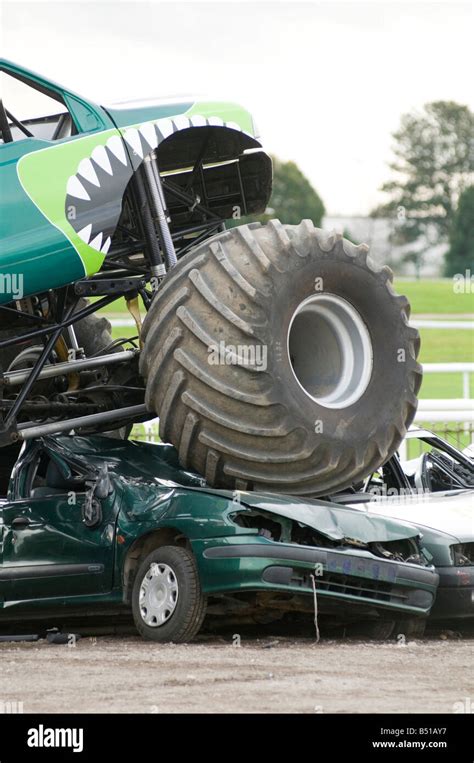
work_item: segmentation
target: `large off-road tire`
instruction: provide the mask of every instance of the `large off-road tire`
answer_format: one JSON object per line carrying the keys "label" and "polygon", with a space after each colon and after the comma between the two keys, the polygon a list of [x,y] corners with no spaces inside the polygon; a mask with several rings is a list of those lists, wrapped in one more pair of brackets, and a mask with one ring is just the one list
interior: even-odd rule
{"label": "large off-road tire", "polygon": [[[83,348],[87,357],[121,351],[122,347],[117,345],[113,346],[112,327],[108,319],[99,313],[92,313],[76,323],[74,327],[76,337],[79,347]],[[119,365],[111,374],[110,381],[111,385],[117,386],[136,383],[134,369]],[[104,426],[98,429],[90,429],[91,432],[97,431],[101,434],[115,439],[126,440],[132,429],[132,424],[128,423],[113,429],[109,429]],[[116,407],[120,407],[127,404],[134,404],[135,400],[127,400],[123,401],[120,393],[114,392],[113,394]],[[83,309],[89,302],[81,298],[78,303],[77,309]],[[104,401],[108,398],[107,386],[104,386]],[[83,394],[87,396],[87,387]]]}
{"label": "large off-road tire", "polygon": [[160,437],[178,447],[181,465],[199,471],[211,485],[233,489],[255,489],[301,495],[323,495],[351,485],[377,468],[397,449],[415,415],[422,370],[416,359],[419,349],[419,333],[408,325],[409,307],[407,299],[393,292],[391,271],[385,267],[377,271],[367,258],[367,246],[352,244],[338,235],[317,229],[308,220],[295,227],[272,221],[266,225],[244,225],[218,234],[186,255],[167,276],[145,320],[140,371],[147,381],[146,404],[160,416]]}
{"label": "large off-road tire", "polygon": [[[113,346],[112,328],[110,322],[102,315],[93,313],[74,324],[75,334],[79,347],[83,349],[86,357],[91,357],[110,352],[119,351],[121,347]],[[19,347],[14,345],[5,349],[0,352],[0,370],[17,370],[32,367],[43,350],[43,345],[38,341],[33,340],[28,344]],[[111,382],[116,388],[122,385],[139,383],[138,373],[136,369],[120,366],[111,373]],[[126,439],[131,431],[131,425],[127,423],[112,430],[106,429],[105,424],[102,429],[91,429],[84,432],[101,431],[102,434],[119,439]],[[52,397],[56,392],[52,380],[38,382],[35,387],[35,393],[47,398]],[[114,394],[114,402],[117,406],[135,403],[126,399],[122,403],[122,393],[115,391],[111,394],[104,385],[103,399],[105,404],[110,403],[110,395]],[[15,336],[16,332],[12,329],[0,330],[0,340]],[[88,304],[87,300],[81,298],[78,302],[76,310],[82,309]],[[83,398],[87,399],[87,387],[83,392]],[[62,357],[57,357],[54,359],[60,361],[67,359]],[[136,378],[129,380],[128,376],[133,376],[134,372]],[[99,380],[101,371],[96,373]],[[63,353],[68,347],[64,345]],[[95,381],[91,381],[91,385],[95,385]]]}
{"label": "large off-road tire", "polygon": [[[111,325],[106,317],[98,313],[93,313],[74,324],[74,330],[79,347],[83,348],[87,357],[97,355],[105,351],[113,342]],[[82,309],[88,304],[87,300],[81,299],[78,303],[77,310]]]}
{"label": "large off-road tire", "polygon": [[[78,345],[84,350],[86,357],[94,356],[104,351],[113,341],[111,333],[111,324],[104,316],[93,313],[73,325]],[[22,344],[19,349],[17,345],[10,346],[0,352],[0,361],[4,370],[16,370],[23,368],[30,367],[43,349],[41,342],[32,340],[29,344]],[[7,339],[18,334],[12,328],[0,332],[0,339]],[[89,303],[84,299],[80,299],[76,309],[82,309]],[[19,333],[25,333],[23,328]],[[22,350],[23,355],[19,354]]]}

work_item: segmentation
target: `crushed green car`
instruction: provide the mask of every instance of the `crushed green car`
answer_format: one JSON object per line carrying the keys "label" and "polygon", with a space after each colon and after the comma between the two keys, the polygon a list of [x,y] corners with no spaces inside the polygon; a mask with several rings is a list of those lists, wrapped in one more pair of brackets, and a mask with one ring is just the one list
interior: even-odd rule
{"label": "crushed green car", "polygon": [[48,621],[51,626],[96,615],[115,617],[132,612],[137,630],[148,640],[180,642],[190,640],[200,631],[205,615],[265,618],[294,612],[315,618],[315,606],[320,617],[348,625],[364,622],[376,625],[427,617],[435,599],[438,576],[426,560],[418,533],[410,524],[367,514],[329,502],[241,491],[228,492],[209,487],[199,475],[180,468],[178,454],[172,445],[125,442],[96,435],[45,437],[24,444],[18,457],[18,448],[4,448],[0,509],[0,628],[14,622],[18,631],[22,622]]}

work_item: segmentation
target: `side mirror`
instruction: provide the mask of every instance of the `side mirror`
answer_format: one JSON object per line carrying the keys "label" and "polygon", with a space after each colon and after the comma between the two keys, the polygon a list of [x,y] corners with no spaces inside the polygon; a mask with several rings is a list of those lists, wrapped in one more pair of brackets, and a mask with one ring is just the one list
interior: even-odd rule
{"label": "side mirror", "polygon": [[100,500],[107,498],[113,491],[113,489],[110,478],[107,464],[105,462],[101,467],[96,481],[94,487],[94,496]]}
{"label": "side mirror", "polygon": [[101,500],[105,499],[114,491],[111,483],[107,465],[103,463],[96,479],[91,485],[89,489],[86,493],[83,508],[83,521],[86,526],[92,528],[102,523],[102,511]]}

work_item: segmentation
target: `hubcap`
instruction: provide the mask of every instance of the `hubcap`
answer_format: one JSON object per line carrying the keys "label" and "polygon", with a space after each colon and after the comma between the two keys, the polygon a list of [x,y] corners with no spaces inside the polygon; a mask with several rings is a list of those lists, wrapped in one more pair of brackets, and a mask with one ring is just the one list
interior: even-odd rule
{"label": "hubcap", "polygon": [[293,372],[299,385],[308,396],[317,403],[326,408],[344,408],[358,401],[365,391],[371,378],[373,362],[372,344],[368,330],[358,311],[346,300],[333,294],[316,294],[303,301],[294,312],[288,330],[288,351]]}
{"label": "hubcap", "polygon": [[158,627],[164,624],[171,616],[176,608],[178,597],[178,583],[174,572],[167,564],[159,563],[152,563],[142,581],[139,594],[139,606],[142,619],[149,627]]}

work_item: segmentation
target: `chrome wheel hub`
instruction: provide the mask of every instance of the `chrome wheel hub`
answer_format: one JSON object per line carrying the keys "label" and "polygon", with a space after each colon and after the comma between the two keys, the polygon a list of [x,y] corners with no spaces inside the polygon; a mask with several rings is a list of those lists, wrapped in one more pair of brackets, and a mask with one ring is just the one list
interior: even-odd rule
{"label": "chrome wheel hub", "polygon": [[163,563],[152,563],[142,581],[139,594],[139,604],[140,614],[145,624],[151,627],[158,627],[164,624],[172,615],[176,607],[178,599],[178,583],[174,572],[171,567]]}
{"label": "chrome wheel hub", "polygon": [[333,294],[325,293],[312,296],[303,301],[293,313],[288,330],[288,352],[293,372],[299,385],[308,396],[323,407],[337,409],[345,408],[359,400],[367,388],[372,374],[373,360],[372,342],[367,328],[360,315],[353,305],[343,298]]}

